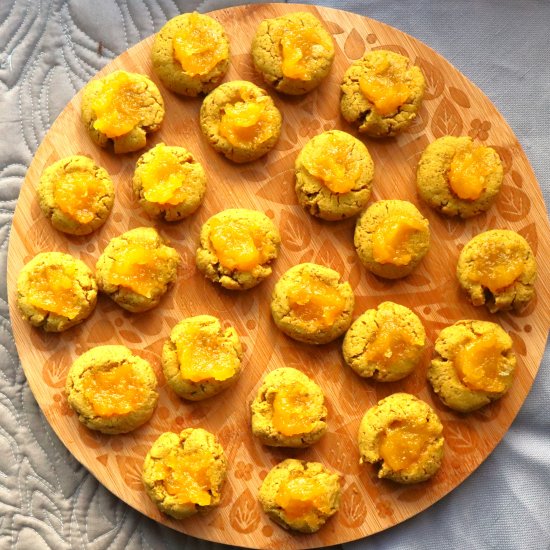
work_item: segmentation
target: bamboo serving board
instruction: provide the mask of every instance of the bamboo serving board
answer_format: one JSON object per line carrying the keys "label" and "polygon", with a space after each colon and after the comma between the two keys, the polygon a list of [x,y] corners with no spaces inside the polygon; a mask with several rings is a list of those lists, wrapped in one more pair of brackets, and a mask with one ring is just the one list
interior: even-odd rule
{"label": "bamboo serving board", "polygon": [[[336,55],[331,74],[318,89],[300,98],[272,95],[284,118],[282,135],[275,149],[262,159],[247,165],[234,165],[213,151],[203,138],[197,121],[201,100],[180,98],[166,90],[153,75],[150,62],[151,36],[109,63],[99,74],[121,69],[147,74],[158,84],[167,106],[163,129],[149,139],[148,147],[160,142],[188,147],[208,171],[208,189],[205,202],[196,214],[176,225],[154,224],[141,210],[131,193],[131,177],[139,153],[117,157],[93,145],[79,120],[80,94],[76,95],[54,123],[36,153],[23,184],[13,223],[8,256],[8,285],[12,323],[21,362],[31,388],[49,423],[74,456],[106,487],[131,506],[159,522],[196,537],[240,546],[281,549],[321,547],[357,539],[393,526],[423,510],[460,484],[488,455],[504,435],[530,390],[543,353],[549,326],[550,235],[544,203],[535,176],[513,132],[486,96],[437,53],[413,38],[393,28],[361,16],[332,9],[298,5],[266,4],[231,8],[210,13],[225,26],[231,43],[232,66],[225,80],[245,79],[263,85],[253,68],[250,55],[251,38],[261,20],[297,10],[310,11],[323,20],[336,42]],[[431,222],[432,248],[414,274],[390,283],[368,273],[359,262],[353,246],[354,219],[330,224],[314,219],[298,207],[294,191],[293,168],[296,155],[310,138],[325,130],[336,128],[355,133],[339,115],[339,85],[346,68],[367,49],[389,49],[407,56],[422,68],[427,81],[425,101],[415,122],[401,137],[376,141],[363,138],[374,159],[376,170],[372,199],[403,199],[412,201]],[[269,299],[275,282],[291,266],[307,260],[335,268],[352,284],[356,297],[355,316],[387,299],[410,307],[423,319],[429,342],[421,367],[403,381],[383,384],[360,379],[343,362],[340,353],[341,340],[319,347],[296,343],[279,333],[270,318]],[[47,334],[26,324],[17,312],[15,283],[20,268],[38,252],[57,250],[75,255],[93,269],[108,240],[134,227],[155,225],[183,257],[178,280],[156,309],[143,314],[129,314],[102,296],[93,315],[81,325],[61,334]],[[117,436],[100,435],[81,426],[66,400],[63,388],[70,363],[90,347],[106,344],[123,344],[151,362],[158,374],[160,401],[151,421],[131,434]],[[466,317],[498,322],[511,334],[518,359],[518,373],[511,391],[499,401],[471,415],[456,414],[444,407],[431,391],[425,377],[436,335],[444,327]],[[442,468],[429,482],[406,487],[376,478],[374,466],[360,466],[356,435],[362,414],[379,400],[399,390],[415,394],[435,408],[444,425],[446,448]],[[199,426],[216,433],[229,459],[228,478],[219,510],[179,522],[160,514],[145,494],[140,478],[141,466],[151,443],[163,432]],[[465,222],[442,218],[418,200],[415,190],[415,172],[420,153],[431,141],[446,134],[468,135],[497,149],[505,167],[504,185],[496,203],[487,213]],[[195,267],[194,258],[200,227],[212,214],[232,206],[264,210],[280,229],[283,245],[272,276],[254,289],[242,293],[226,291],[206,281]],[[166,384],[160,366],[160,350],[172,327],[183,317],[209,313],[234,326],[245,344],[244,372],[235,386],[216,397],[195,404],[180,400]],[[510,228],[522,234],[531,244],[538,262],[537,298],[520,315],[491,315],[483,308],[472,308],[460,293],[454,272],[459,251],[471,237],[490,228]],[[284,365],[298,368],[314,379],[324,390],[329,411],[328,432],[314,447],[304,450],[267,449],[253,438],[249,426],[249,404],[266,373]],[[108,223],[89,237],[71,237],[55,231],[41,213],[34,191],[43,169],[57,159],[74,154],[86,154],[108,170],[116,185],[116,202]],[[272,466],[287,457],[319,461],[343,475],[341,509],[316,535],[289,534],[265,517],[256,499],[261,481]]]}

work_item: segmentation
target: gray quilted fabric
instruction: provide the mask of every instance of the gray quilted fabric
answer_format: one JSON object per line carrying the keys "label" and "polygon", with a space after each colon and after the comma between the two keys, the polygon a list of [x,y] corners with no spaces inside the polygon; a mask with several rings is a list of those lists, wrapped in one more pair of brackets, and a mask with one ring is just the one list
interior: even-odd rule
{"label": "gray quilted fabric", "polygon": [[[223,548],[179,534],[150,521],[114,497],[76,462],[49,428],[24,380],[10,329],[5,282],[7,245],[11,220],[27,166],[47,129],[72,96],[105,64],[133,44],[159,29],[166,20],[184,10],[206,11],[240,3],[224,0],[189,1],[155,0],[0,0],[0,263],[3,280],[0,301],[0,549],[94,549]],[[329,0],[316,3],[346,9],[384,21],[416,36],[443,54],[488,94],[515,130],[538,176],[548,206],[550,198],[550,111],[547,104],[550,93],[550,42],[549,38],[550,4],[547,0],[456,0],[452,2],[419,0],[392,2],[386,0],[356,1]],[[508,434],[486,462],[461,486],[429,510],[395,528],[346,547],[407,549],[440,548],[483,549],[550,548],[550,357],[547,353],[530,395]]]}

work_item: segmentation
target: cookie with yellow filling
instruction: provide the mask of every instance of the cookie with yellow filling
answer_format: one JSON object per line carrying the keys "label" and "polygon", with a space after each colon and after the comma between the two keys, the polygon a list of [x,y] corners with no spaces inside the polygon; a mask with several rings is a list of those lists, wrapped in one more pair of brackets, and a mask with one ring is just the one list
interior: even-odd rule
{"label": "cookie with yellow filling", "polygon": [[331,516],[337,512],[339,507],[341,489],[340,484],[341,478],[339,474],[329,471],[321,463],[298,460],[290,458],[281,462],[269,471],[262,483],[259,493],[259,501],[265,513],[275,522],[284,528],[304,533],[313,533],[319,530]]}
{"label": "cookie with yellow filling", "polygon": [[413,271],[428,251],[430,240],[429,222],[411,202],[399,200],[381,200],[370,205],[359,218],[356,225],[354,237],[354,244],[361,261],[369,271],[383,278],[394,279],[404,277]]}
{"label": "cookie with yellow filling", "polygon": [[142,425],[150,419],[156,407],[158,398],[156,376],[152,367],[146,360],[134,354],[125,346],[115,345],[108,345],[92,348],[81,355],[72,363],[67,376],[65,390],[69,404],[76,412],[80,421],[89,428],[107,434],[118,434],[130,432]]}
{"label": "cookie with yellow filling", "polygon": [[311,263],[304,263],[291,267],[277,282],[272,293],[271,308],[272,316],[277,327],[288,336],[299,341],[312,344],[323,344],[333,341],[344,333],[350,327],[355,300],[350,283],[341,281],[341,275],[336,271],[327,267]]}
{"label": "cookie with yellow filling", "polygon": [[441,331],[435,343],[434,357],[428,370],[428,378],[435,392],[448,407],[461,412],[471,412],[503,396],[511,388],[517,363],[511,337],[498,325],[491,322],[472,320],[461,320]]}
{"label": "cookie with yellow filling", "polygon": [[417,171],[417,187],[419,195],[426,203],[439,212],[447,216],[458,216],[462,218],[468,218],[488,210],[499,192],[503,178],[503,167],[498,153],[491,147],[475,144],[470,137],[443,136],[427,146],[420,159]]}
{"label": "cookie with yellow filling", "polygon": [[162,365],[165,377],[169,385],[177,394],[186,399],[196,401],[210,397],[217,394],[234,383],[240,374],[241,368],[242,348],[238,335],[233,327],[223,328],[218,318],[208,315],[201,315],[184,319],[173,327],[169,339],[165,342],[162,353]]}
{"label": "cookie with yellow filling", "polygon": [[226,477],[227,460],[222,447],[213,434],[201,428],[187,428],[179,433],[165,432],[158,437],[147,454],[142,469],[142,481],[148,495],[160,511],[177,519],[185,519],[197,513],[204,513],[218,506],[221,499],[221,494]]}
{"label": "cookie with yellow filling", "polygon": [[166,245],[163,240],[154,228],[144,227],[138,227],[110,240],[107,246],[101,255],[96,265],[96,274],[99,290],[107,295],[123,308],[131,312],[141,312],[151,309],[158,304],[170,285],[175,282],[180,257],[176,250]]}
{"label": "cookie with yellow filling", "polygon": [[199,246],[196,253],[196,263],[198,268],[208,279],[230,290],[246,290],[257,285],[272,273],[271,263],[277,258],[280,242],[279,232],[273,223],[263,212],[245,209],[227,209],[216,214],[207,220],[201,229]]}
{"label": "cookie with yellow filling", "polygon": [[189,151],[182,147],[174,146],[168,146],[160,143],[139,157],[133,177],[133,187],[134,195],[149,216],[171,222],[182,220],[197,210],[203,201],[206,190],[206,175],[202,166]]}
{"label": "cookie with yellow filling", "polygon": [[363,143],[348,133],[337,130],[330,130],[314,137],[307,142],[295,161],[296,191],[299,203],[312,215],[330,221],[338,220],[354,216],[364,209],[371,195],[371,186],[374,175],[374,164],[367,148]]}
{"label": "cookie with yellow filling", "polygon": [[511,230],[497,230],[487,231],[476,236],[465,245],[460,254],[457,265],[457,277],[460,285],[467,295],[474,306],[486,305],[491,313],[509,310],[521,311],[535,296],[535,284],[537,270],[535,258],[532,250],[527,241],[519,234]]}
{"label": "cookie with yellow filling", "polygon": [[345,362],[360,376],[384,382],[391,382],[399,380],[410,374],[418,365],[422,357],[426,342],[426,333],[421,321],[409,308],[392,302],[383,302],[375,309],[369,309],[356,319],[345,335],[342,349]]}
{"label": "cookie with yellow filling", "polygon": [[37,255],[24,266],[18,276],[16,285],[17,291],[17,305],[24,319],[34,326],[39,327],[48,332],[62,332],[80,323],[90,316],[96,305],[98,287],[92,271],[81,261],[68,254],[57,252],[44,252]]}
{"label": "cookie with yellow filling", "polygon": [[252,433],[265,445],[277,447],[291,447],[296,448],[307,447],[318,441],[327,430],[327,410],[324,404],[324,395],[320,387],[306,375],[297,369],[286,367],[282,367],[270,372],[265,378],[251,406],[251,419]]}
{"label": "cookie with yellow filling", "polygon": [[282,117],[270,96],[262,89],[250,82],[244,81],[231,81],[221,85],[208,94],[203,101],[200,111],[200,127],[206,139],[215,150],[236,163],[244,163],[258,159],[272,149],[279,137],[281,131]]}
{"label": "cookie with yellow filling", "polygon": [[328,74],[331,68],[335,53],[332,37],[322,24],[313,14],[305,12],[297,12],[262,21],[257,29],[252,45],[252,56],[255,67],[262,75],[266,83],[278,91],[291,95],[304,94],[317,87]]}
{"label": "cookie with yellow filling", "polygon": [[155,37],[152,49],[152,62],[153,70],[165,86],[172,91],[182,95],[194,97],[200,94],[209,92],[219,83],[226,73],[229,67],[230,48],[226,34],[221,24],[210,16],[194,12],[179,15],[168,21],[160,30]]}
{"label": "cookie with yellow filling", "polygon": [[145,147],[147,135],[160,129],[165,112],[163,99],[156,85],[144,75],[119,70],[89,82],[83,89],[81,107],[81,119],[92,140],[102,148],[110,147],[116,154],[136,151]]}
{"label": "cookie with yellow filling", "polygon": [[359,132],[374,137],[394,136],[408,127],[416,117],[421,105],[425,88],[425,79],[420,68],[412,63],[410,59],[394,52],[385,50],[376,50],[365,53],[363,57],[353,63],[345,73],[341,87],[341,112],[345,120],[357,127]]}
{"label": "cookie with yellow filling", "polygon": [[405,393],[395,393],[383,399],[365,413],[360,425],[358,437],[361,464],[368,462],[378,466],[378,478],[386,478],[399,483],[408,484],[424,481],[432,477],[440,467],[444,450],[443,427],[437,415],[429,405],[412,395]]}
{"label": "cookie with yellow filling", "polygon": [[65,233],[75,235],[87,235],[105,223],[112,209],[114,201],[114,188],[112,180],[105,169],[97,165],[88,157],[77,155],[58,160],[46,168],[41,175],[37,191],[41,210],[50,221],[54,228]]}

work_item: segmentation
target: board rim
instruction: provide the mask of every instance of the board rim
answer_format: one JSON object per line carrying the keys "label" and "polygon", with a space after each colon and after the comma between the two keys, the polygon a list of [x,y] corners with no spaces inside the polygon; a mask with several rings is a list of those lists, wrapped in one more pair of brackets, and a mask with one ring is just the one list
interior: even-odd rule
{"label": "board rim", "polygon": [[[310,11],[316,10],[320,13],[322,20],[326,20],[324,12],[330,13],[337,17],[342,12],[382,26],[407,37],[411,42],[419,43],[433,55],[441,60],[472,85],[476,91],[494,109],[498,116],[506,125],[515,139],[529,172],[528,177],[537,183],[534,187],[537,194],[533,199],[542,203],[547,214],[544,225],[539,222],[538,229],[543,225],[547,234],[550,229],[546,205],[539,182],[520,141],[498,108],[480,87],[442,55],[421,40],[391,25],[357,13],[331,7],[294,3],[270,3],[268,4],[243,4],[206,12],[210,15],[218,15],[234,11],[245,10],[250,7],[279,6]],[[341,540],[335,544],[343,544],[362,539],[396,526],[425,511],[445,497],[464,482],[492,453],[506,435],[511,425],[517,417],[534,384],[545,350],[544,346],[539,354],[537,350],[535,362],[537,366],[534,372],[529,372],[532,376],[526,393],[519,407],[506,425],[499,438],[494,442],[481,461],[473,468],[457,483],[444,492],[424,507],[405,518],[396,522],[392,526],[382,527],[368,535],[361,535],[357,538]],[[27,375],[26,368],[21,360],[20,343],[14,338],[19,358],[33,395],[52,430],[75,459],[90,472],[99,483],[127,505],[149,518],[158,521],[133,505],[97,476],[94,469],[77,457],[56,428],[50,422],[41,402],[36,398],[35,390]],[[13,223],[21,206],[18,200],[10,228],[10,234],[7,259],[7,282],[10,323],[13,328],[14,317],[19,314],[14,298],[15,284],[14,276],[10,272],[10,258],[14,258],[12,233]],[[52,129],[57,125],[67,108],[78,105],[84,85],[70,100],[52,123],[34,154],[21,187],[32,184],[29,180],[28,172],[41,151],[42,147],[46,147],[46,138]],[[109,71],[110,67],[144,43],[153,40],[154,34],[141,40],[111,60],[94,75],[90,80]],[[188,536],[221,544],[233,544],[217,539],[193,535],[177,527],[176,520],[169,519],[160,523]],[[549,270],[538,262],[539,277]],[[312,547],[307,543],[294,547],[301,548]],[[550,294],[544,286],[540,290],[544,289],[547,298]],[[546,331],[550,326],[550,317],[548,317]],[[256,548],[245,543],[243,547]],[[539,299],[544,294],[539,291]],[[538,258],[544,254],[538,252]],[[269,93],[276,93],[269,89]],[[547,256],[549,250],[545,249]],[[546,242],[542,238],[541,243]]]}

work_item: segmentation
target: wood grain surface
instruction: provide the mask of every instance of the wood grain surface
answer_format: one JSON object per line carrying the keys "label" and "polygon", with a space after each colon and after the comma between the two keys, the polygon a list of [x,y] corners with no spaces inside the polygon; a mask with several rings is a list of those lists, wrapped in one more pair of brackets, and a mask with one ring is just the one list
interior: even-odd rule
{"label": "wood grain surface", "polygon": [[[336,58],[330,75],[318,89],[302,97],[291,98],[272,94],[284,118],[282,135],[275,149],[262,159],[247,165],[234,165],[213,151],[203,138],[197,121],[201,100],[178,97],[164,88],[153,74],[150,62],[151,36],[110,63],[100,74],[122,69],[145,74],[157,82],[167,104],[164,127],[148,141],[148,147],[159,142],[187,147],[205,166],[208,176],[206,201],[196,214],[177,225],[155,224],[142,212],[131,193],[131,177],[139,153],[117,157],[93,145],[80,122],[80,93],[67,105],[42,142],[28,171],[15,214],[8,255],[8,285],[13,328],[21,362],[31,388],[49,423],[74,456],[109,490],[142,513],[177,530],[200,538],[242,546],[280,549],[320,547],[357,539],[394,525],[423,510],[460,484],[487,456],[504,435],[526,397],[541,361],[549,326],[550,233],[544,203],[535,176],[513,132],[485,95],[437,53],[406,34],[368,18],[331,9],[308,6],[266,4],[230,8],[210,14],[225,26],[232,48],[231,68],[225,80],[244,79],[263,85],[253,68],[250,55],[250,41],[260,20],[300,9],[318,15],[335,38]],[[326,224],[311,217],[296,204],[293,176],[294,159],[308,139],[325,130],[336,128],[355,133],[339,114],[339,85],[346,68],[367,49],[390,49],[408,56],[423,69],[427,82],[425,101],[414,124],[397,139],[365,140],[376,166],[372,199],[405,199],[414,202],[431,223],[432,245],[424,261],[410,277],[392,283],[370,275],[360,264],[353,246],[354,220]],[[387,299],[410,307],[424,320],[429,342],[421,367],[404,381],[382,384],[359,379],[343,362],[340,352],[341,340],[321,347],[303,345],[286,338],[273,326],[268,302],[276,280],[292,265],[309,260],[337,269],[351,284],[356,296],[355,316]],[[156,309],[143,314],[129,314],[102,296],[93,315],[81,325],[63,334],[46,334],[22,321],[16,307],[15,280],[22,266],[38,252],[58,250],[75,255],[92,268],[109,239],[137,226],[155,225],[183,257],[178,280]],[[82,427],[67,403],[63,388],[68,367],[76,357],[94,345],[124,344],[153,363],[159,379],[160,401],[151,422],[129,435],[113,436],[100,435]],[[468,416],[447,410],[429,388],[425,374],[436,336],[443,327],[465,318],[492,320],[501,324],[512,336],[518,358],[518,373],[511,391],[501,400]],[[377,479],[374,466],[360,466],[356,438],[360,417],[379,400],[396,391],[411,392],[434,406],[444,425],[446,449],[442,468],[432,480],[412,487]],[[144,492],[140,478],[142,462],[149,447],[161,432],[199,426],[216,433],[229,459],[228,479],[220,508],[205,515],[178,522],[160,514]],[[505,166],[504,185],[496,203],[487,213],[465,222],[442,218],[419,201],[415,189],[415,171],[419,156],[428,143],[446,134],[468,135],[497,149]],[[167,387],[160,368],[160,350],[172,327],[186,315],[213,314],[236,327],[245,347],[244,371],[236,386],[220,395],[200,403],[183,402]],[[231,206],[264,210],[281,230],[282,248],[272,276],[255,289],[241,293],[229,292],[209,283],[196,271],[194,258],[200,227],[210,215]],[[483,308],[471,307],[459,290],[454,271],[459,251],[471,237],[490,228],[510,228],[522,234],[532,246],[538,261],[537,297],[523,313],[491,315]],[[328,433],[309,450],[268,449],[253,439],[249,426],[249,405],[266,372],[284,365],[298,368],[313,378],[325,391],[329,412]],[[71,237],[55,231],[40,211],[35,191],[42,170],[57,159],[74,154],[86,154],[108,170],[116,184],[116,203],[106,225],[89,237]],[[319,461],[343,475],[341,511],[315,535],[295,535],[284,531],[264,515],[257,501],[257,491],[265,474],[275,463],[288,457]]]}

